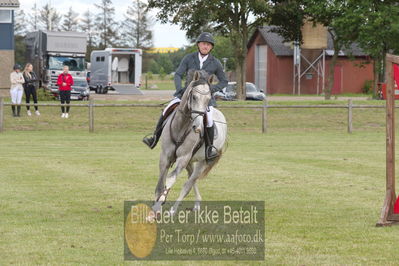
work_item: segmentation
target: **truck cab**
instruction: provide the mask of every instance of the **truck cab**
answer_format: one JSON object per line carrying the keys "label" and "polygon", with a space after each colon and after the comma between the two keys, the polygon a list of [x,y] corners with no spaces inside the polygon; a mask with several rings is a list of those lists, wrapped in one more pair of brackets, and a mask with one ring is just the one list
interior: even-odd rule
{"label": "truck cab", "polygon": [[96,50],[91,52],[90,73],[90,89],[96,91],[96,93],[107,93],[110,89],[122,94],[143,94],[139,89],[141,85],[142,57],[142,50],[134,48],[107,48],[104,50]]}
{"label": "truck cab", "polygon": [[54,96],[58,96],[58,91],[57,78],[62,72],[64,65],[68,65],[70,70],[69,72],[72,76],[74,80],[71,93],[71,99],[78,99],[80,100],[89,98],[89,90],[86,78],[85,60],[87,40],[87,34],[76,32],[62,32],[40,31],[27,33],[26,39],[27,55],[27,61],[32,63],[34,71],[37,75],[39,79],[39,86],[49,90]]}
{"label": "truck cab", "polygon": [[50,82],[48,82],[47,87],[55,96],[58,96],[58,89],[57,80],[59,75],[62,74],[62,70],[64,65],[69,66],[69,72],[72,76],[74,80],[74,84],[71,91],[71,99],[82,100],[87,100],[89,97],[89,93],[88,84],[86,78],[85,61],[85,57],[78,57],[62,56],[54,55],[56,56],[49,55],[47,62],[46,71],[46,76],[49,78]]}

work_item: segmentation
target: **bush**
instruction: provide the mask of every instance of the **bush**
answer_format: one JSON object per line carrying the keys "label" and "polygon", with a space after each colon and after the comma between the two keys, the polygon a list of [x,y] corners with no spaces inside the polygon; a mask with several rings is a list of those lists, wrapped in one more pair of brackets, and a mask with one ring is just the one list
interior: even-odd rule
{"label": "bush", "polygon": [[149,70],[146,74],[146,76],[148,80],[152,80],[153,78],[153,73],[150,71]]}
{"label": "bush", "polygon": [[372,91],[372,80],[366,80],[362,88],[362,93],[366,94],[370,94]]}
{"label": "bush", "polygon": [[46,90],[43,88],[39,88],[37,91],[38,102],[39,101],[50,101],[55,100],[55,99],[54,95],[47,90]]}
{"label": "bush", "polygon": [[160,80],[164,80],[164,79],[166,75],[165,71],[163,67],[161,67],[159,72],[159,76]]}

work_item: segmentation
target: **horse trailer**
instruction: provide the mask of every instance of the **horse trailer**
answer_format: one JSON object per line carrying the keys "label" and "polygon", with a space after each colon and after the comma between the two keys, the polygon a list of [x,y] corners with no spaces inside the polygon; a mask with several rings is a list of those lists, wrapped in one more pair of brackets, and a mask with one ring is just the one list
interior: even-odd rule
{"label": "horse trailer", "polygon": [[90,75],[90,89],[94,90],[98,93],[104,94],[108,92],[108,90],[113,90],[123,94],[143,94],[139,89],[141,85],[142,59],[142,50],[134,48],[107,48],[104,50],[96,50],[91,52]]}

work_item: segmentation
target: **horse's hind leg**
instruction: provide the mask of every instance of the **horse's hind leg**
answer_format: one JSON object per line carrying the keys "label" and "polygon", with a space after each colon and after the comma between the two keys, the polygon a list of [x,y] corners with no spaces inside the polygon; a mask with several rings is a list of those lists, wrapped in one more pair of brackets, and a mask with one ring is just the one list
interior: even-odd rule
{"label": "horse's hind leg", "polygon": [[195,195],[195,202],[193,210],[196,211],[200,210],[200,206],[202,199],[202,198],[199,191],[197,183],[197,181],[196,179],[193,185],[193,187]]}
{"label": "horse's hind leg", "polygon": [[[195,181],[192,187],[193,187],[194,191],[195,199],[195,204],[193,210],[199,210],[200,208],[200,203],[202,199],[197,185],[197,181]],[[190,178],[193,173],[193,163],[190,163],[186,168],[188,172],[188,178]]]}

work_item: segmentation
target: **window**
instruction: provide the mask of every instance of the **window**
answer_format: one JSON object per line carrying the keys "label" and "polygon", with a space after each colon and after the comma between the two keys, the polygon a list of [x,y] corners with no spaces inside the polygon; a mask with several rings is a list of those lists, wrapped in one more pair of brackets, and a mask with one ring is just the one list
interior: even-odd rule
{"label": "window", "polygon": [[96,62],[99,62],[100,61],[100,57],[96,57]]}
{"label": "window", "polygon": [[0,10],[0,23],[12,23],[12,11],[10,10]]}
{"label": "window", "polygon": [[101,58],[102,63],[105,59],[105,57],[103,55]]}
{"label": "window", "polygon": [[69,70],[72,71],[84,71],[84,58],[61,57],[60,57],[53,56],[49,57],[48,65],[49,69],[54,70],[62,70],[64,65],[65,65],[69,66]]}

